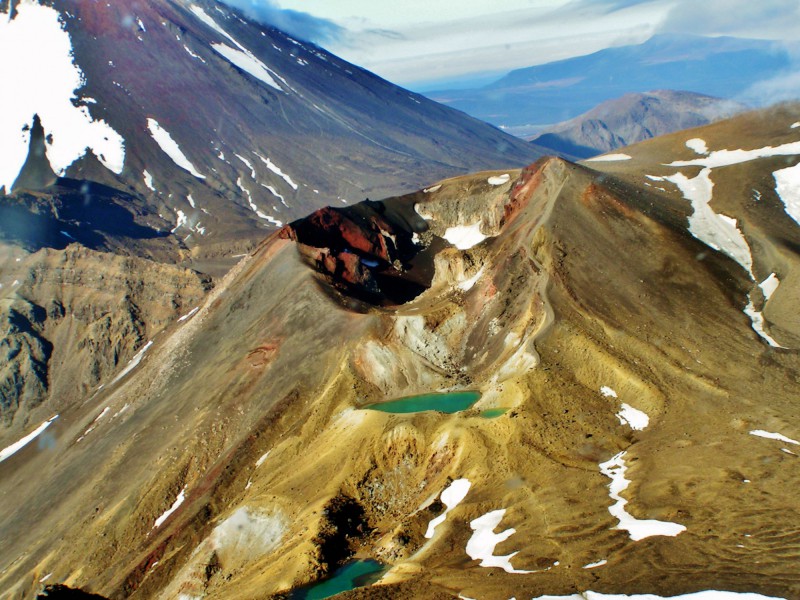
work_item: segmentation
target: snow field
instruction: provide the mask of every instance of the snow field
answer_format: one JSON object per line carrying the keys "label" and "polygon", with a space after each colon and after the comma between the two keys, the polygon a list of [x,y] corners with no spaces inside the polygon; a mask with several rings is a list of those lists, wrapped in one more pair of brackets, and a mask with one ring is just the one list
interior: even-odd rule
{"label": "snow field", "polygon": [[458,505],[466,496],[470,488],[471,484],[467,479],[463,478],[454,481],[442,492],[440,497],[442,502],[446,507],[442,514],[431,520],[424,535],[425,538],[430,539],[433,537],[436,527],[445,521],[448,513]]}
{"label": "snow field", "polygon": [[59,418],[59,415],[56,415],[43,423],[36,429],[16,442],[8,446],[0,451],[0,462],[4,461],[26,446],[44,432],[55,420]]}
{"label": "snow field", "polygon": [[625,506],[629,502],[620,495],[630,485],[630,481],[625,478],[626,467],[624,459],[627,451],[622,451],[607,461],[599,465],[601,472],[611,479],[609,496],[616,502],[608,508],[611,515],[617,518],[619,522],[615,529],[626,530],[633,541],[637,541],[654,536],[676,536],[687,529],[684,525],[669,522],[654,520],[640,520],[627,513]]}
{"label": "snow field", "polygon": [[480,220],[473,224],[461,226],[462,225],[447,228],[443,236],[450,244],[461,250],[469,249],[484,241],[488,237],[481,233],[480,228],[483,221]]}
{"label": "snow field", "polygon": [[15,58],[3,61],[0,71],[3,80],[13,87],[13,93],[0,94],[0,146],[3,159],[0,163],[0,186],[9,191],[27,158],[30,132],[26,128],[32,124],[34,114],[38,114],[46,134],[52,136],[52,143],[47,143],[46,156],[54,171],[62,177],[74,161],[92,151],[106,168],[117,174],[122,172],[125,156],[125,141],[107,122],[93,119],[88,109],[89,99],[81,102],[78,92],[85,84],[84,74],[74,60],[71,38],[64,27],[59,12],[53,8],[34,2],[17,3],[13,4],[17,14],[14,19],[6,18],[7,13],[0,13],[0,56]]}

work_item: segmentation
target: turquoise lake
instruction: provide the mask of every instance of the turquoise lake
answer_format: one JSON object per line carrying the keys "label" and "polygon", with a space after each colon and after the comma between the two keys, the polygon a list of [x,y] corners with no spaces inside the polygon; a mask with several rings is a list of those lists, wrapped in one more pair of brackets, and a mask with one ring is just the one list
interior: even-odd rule
{"label": "turquoise lake", "polygon": [[407,397],[380,403],[372,404],[365,407],[367,409],[390,413],[403,414],[427,411],[437,411],[451,414],[465,410],[471,407],[481,396],[480,392],[474,391],[460,391],[462,392],[436,393]]}
{"label": "turquoise lake", "polygon": [[497,408],[493,408],[482,411],[480,414],[481,417],[487,419],[491,419],[499,417],[506,413],[510,408],[499,407]]}
{"label": "turquoise lake", "polygon": [[336,570],[330,577],[318,582],[296,590],[290,595],[291,600],[324,600],[342,592],[369,585],[378,580],[385,570],[385,566],[371,559],[352,562]]}

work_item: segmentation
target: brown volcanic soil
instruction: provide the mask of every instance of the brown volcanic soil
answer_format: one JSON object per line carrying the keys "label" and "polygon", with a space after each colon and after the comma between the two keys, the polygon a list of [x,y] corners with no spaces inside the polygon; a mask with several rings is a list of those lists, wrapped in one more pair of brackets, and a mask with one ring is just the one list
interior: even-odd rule
{"label": "brown volcanic soil", "polygon": [[[0,563],[0,585],[11,599],[31,594],[41,576],[113,598],[268,598],[320,576],[350,554],[387,561],[392,567],[378,585],[344,594],[342,598],[524,598],[586,591],[672,595],[706,589],[747,591],[800,599],[798,506],[794,492],[800,482],[800,466],[790,444],[749,435],[757,428],[799,438],[796,404],[800,366],[795,349],[772,349],[756,335],[742,311],[752,284],[739,265],[695,240],[686,230],[687,202],[675,194],[656,195],[623,172],[618,178],[552,158],[515,173],[507,185],[489,186],[490,172],[443,181],[440,187],[385,204],[414,204],[428,228],[421,247],[439,243],[429,288],[404,305],[376,307],[330,287],[333,280],[310,268],[295,242],[273,235],[212,291],[196,316],[162,333],[134,373],[81,406],[67,411],[48,429],[58,452],[27,448],[0,465]],[[628,512],[637,518],[671,521],[687,527],[681,535],[632,541],[610,514],[609,480],[598,467],[626,449]],[[445,388],[479,389],[484,395],[475,408],[452,415],[437,412],[397,415],[359,409],[370,402]],[[529,575],[482,567],[464,553],[472,520],[497,509],[507,509],[498,530],[517,530],[494,550]],[[439,493],[456,478],[468,478],[473,486],[428,542],[422,535],[440,508]],[[449,227],[479,221],[486,241],[463,252],[440,240]],[[640,432],[620,423],[615,414],[623,402],[649,414],[651,424]],[[771,255],[796,262],[796,256],[765,237],[757,268],[772,269]],[[153,526],[185,489],[185,500],[159,528]],[[76,441],[105,406],[110,412],[80,443]],[[478,412],[490,407],[509,407],[503,417],[483,419]],[[619,399],[602,396],[601,385],[616,389]],[[480,271],[473,288],[464,283]]]}

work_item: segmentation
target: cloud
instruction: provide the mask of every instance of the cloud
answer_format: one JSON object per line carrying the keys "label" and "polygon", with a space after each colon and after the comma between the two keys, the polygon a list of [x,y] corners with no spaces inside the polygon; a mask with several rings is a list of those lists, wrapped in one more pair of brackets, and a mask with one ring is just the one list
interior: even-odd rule
{"label": "cloud", "polygon": [[275,27],[294,37],[323,45],[335,42],[341,38],[345,32],[344,28],[330,20],[314,16],[305,12],[287,9],[282,9],[272,0],[219,0],[223,3],[240,10],[250,18],[263,24]]}
{"label": "cloud", "polygon": [[730,35],[749,38],[760,37],[772,39],[792,40],[800,38],[800,4],[795,0],[706,0],[700,2],[695,0],[679,0],[671,9],[661,27],[664,32],[694,33],[704,35]]}
{"label": "cloud", "polygon": [[762,81],[757,83],[741,94],[739,99],[752,105],[761,106],[766,106],[775,103],[785,101],[797,101],[800,97],[800,69],[787,72],[777,77]]}
{"label": "cloud", "polygon": [[609,13],[622,10],[636,6],[648,4],[663,4],[663,0],[574,0],[557,9],[560,13],[573,13],[584,10],[591,10],[600,13]]}

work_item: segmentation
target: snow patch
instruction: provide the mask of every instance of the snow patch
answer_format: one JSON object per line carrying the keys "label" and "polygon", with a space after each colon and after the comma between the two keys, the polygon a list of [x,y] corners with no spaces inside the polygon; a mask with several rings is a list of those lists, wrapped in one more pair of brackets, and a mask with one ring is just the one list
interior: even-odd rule
{"label": "snow patch", "polygon": [[481,560],[480,567],[498,567],[509,573],[523,574],[532,572],[513,568],[510,561],[518,552],[503,556],[494,556],[494,550],[497,545],[510,537],[517,531],[512,527],[500,533],[494,533],[495,528],[500,524],[506,511],[505,509],[499,509],[488,513],[471,521],[470,526],[474,533],[468,541],[466,547],[466,553],[474,560]]}
{"label": "snow patch", "polygon": [[282,221],[276,219],[270,215],[268,215],[259,210],[255,212],[259,218],[266,220],[271,224],[277,227],[282,227],[283,225]]}
{"label": "snow patch", "polygon": [[457,285],[458,289],[463,291],[467,291],[471,289],[484,273],[485,267],[484,265],[474,276],[461,282]]}
{"label": "snow patch", "polygon": [[191,10],[199,19],[233,43],[237,48],[233,48],[223,43],[212,43],[211,47],[220,55],[237,67],[278,91],[283,91],[273,77],[276,73],[270,69],[261,61],[221,27],[201,8],[197,6],[192,6]]}
{"label": "snow patch", "polygon": [[284,206],[288,208],[288,205],[285,200],[283,195],[277,192],[277,191],[273,186],[264,184],[260,184],[274,195],[273,196],[277,197]]}
{"label": "snow patch", "polygon": [[187,200],[192,208],[196,208],[195,202],[190,193],[187,197]]}
{"label": "snow patch", "polygon": [[629,502],[620,495],[629,486],[630,481],[625,478],[626,466],[624,460],[626,452],[622,451],[607,461],[599,465],[601,473],[611,479],[609,486],[611,500],[615,500],[615,504],[609,507],[609,512],[620,521],[614,529],[627,530],[632,541],[637,541],[653,536],[676,536],[687,529],[684,525],[669,522],[654,520],[639,520],[626,512],[625,505]]}
{"label": "snow patch", "polygon": [[178,322],[182,322],[187,320],[191,318],[192,316],[198,312],[199,308],[200,307],[195,307],[188,313],[182,316],[178,319]]}
{"label": "snow patch", "polygon": [[138,366],[148,349],[152,346],[153,342],[149,340],[131,360],[126,366],[111,382],[112,385],[120,380]]}
{"label": "snow patch", "polygon": [[748,303],[743,312],[750,318],[753,330],[772,347],[780,348],[784,348],[765,331],[764,327],[765,321],[760,311],[757,311],[749,293],[748,296]]}
{"label": "snow patch", "polygon": [[146,170],[143,170],[143,176],[144,182],[147,188],[154,192],[158,191],[154,188],[154,183],[152,175]]}
{"label": "snow patch", "polygon": [[255,182],[256,178],[256,172],[253,165],[249,160],[242,156],[236,153],[233,154],[241,161],[250,169],[251,173],[251,177]]}
{"label": "snow patch", "polygon": [[759,284],[765,299],[765,302],[769,300],[780,285],[780,281],[775,273],[771,273],[766,279]]}
{"label": "snow patch", "polygon": [[620,410],[616,415],[622,425],[628,424],[633,430],[644,430],[649,424],[649,418],[647,414],[623,402]]}
{"label": "snow patch", "polygon": [[298,185],[294,182],[290,176],[282,171],[276,164],[271,161],[269,157],[265,157],[257,153],[256,154],[259,158],[267,167],[271,171],[286,181],[287,184],[295,190],[298,190]]}
{"label": "snow patch", "polygon": [[450,244],[461,250],[469,249],[484,241],[488,237],[481,233],[480,228],[483,221],[480,220],[475,223],[470,225],[461,225],[447,228],[443,236]]}
{"label": "snow patch", "polygon": [[587,159],[587,162],[602,162],[625,161],[633,159],[631,156],[623,153],[616,153],[612,154],[607,154]]}
{"label": "snow patch", "polygon": [[776,182],[776,192],[780,198],[784,206],[785,211],[796,223],[800,224],[800,164],[773,172],[773,176]]}
{"label": "snow patch", "polygon": [[70,165],[91,150],[105,167],[117,174],[122,172],[125,156],[125,140],[105,120],[93,119],[86,104],[79,101],[78,90],[86,84],[84,73],[74,61],[72,42],[57,9],[34,2],[17,3],[13,4],[16,14],[12,20],[6,12],[0,20],[0,56],[4,56],[2,74],[8,93],[0,95],[0,188],[5,187],[8,192],[23,167],[29,151],[29,132],[22,130],[32,123],[34,114],[38,114],[46,134],[52,135],[52,143],[47,143],[46,156],[51,166],[58,175],[64,176]]}
{"label": "snow patch", "polygon": [[91,424],[89,428],[75,441],[80,442],[83,438],[94,430],[101,419],[110,411],[110,407],[105,407],[101,413],[97,416]]}
{"label": "snow patch", "polygon": [[199,179],[205,179],[205,176],[199,173],[185,155],[169,133],[154,119],[148,117],[147,121],[149,130],[154,140],[159,146],[172,160],[177,165]]}
{"label": "snow patch", "polygon": [[59,415],[56,415],[43,423],[36,429],[32,432],[14,443],[1,450],[0,451],[0,462],[4,461],[16,453],[35,439],[49,427],[55,420],[59,418]]}
{"label": "snow patch", "polygon": [[493,186],[497,186],[502,185],[510,181],[510,174],[502,174],[504,175],[488,177],[487,182]]}
{"label": "snow patch", "polygon": [[440,497],[442,502],[445,506],[444,512],[429,522],[426,532],[423,536],[428,539],[432,538],[438,525],[444,522],[448,513],[461,503],[469,491],[471,484],[469,480],[464,478],[453,481],[442,493]]}
{"label": "snow patch", "polygon": [[608,386],[603,386],[600,388],[600,392],[603,396],[617,398],[618,396],[615,390]]}
{"label": "snow patch", "polygon": [[608,561],[604,559],[596,562],[587,564],[588,565],[583,566],[583,569],[590,569],[595,568],[606,565]]}
{"label": "snow patch", "polygon": [[442,186],[442,184],[438,184],[428,188],[426,188],[422,191],[425,193],[434,193],[440,190]]}
{"label": "snow patch", "polygon": [[678,173],[665,179],[675,184],[684,196],[692,205],[694,212],[689,218],[689,231],[696,238],[707,245],[726,254],[742,266],[752,277],[752,258],[747,241],[739,230],[735,219],[714,212],[709,204],[712,198],[713,183],[710,178],[711,168],[707,167],[700,172],[695,178],[689,179],[683,173]]}
{"label": "snow patch", "polygon": [[271,451],[272,450],[268,451],[259,458],[256,462],[256,468],[260,467],[267,459],[269,456],[271,452]]}
{"label": "snow patch", "polygon": [[192,51],[185,43],[183,46],[187,53],[192,57],[196,59],[201,61],[203,64],[207,64],[205,60],[200,56]]}
{"label": "snow patch", "polygon": [[156,519],[153,529],[160,527],[176,510],[181,506],[185,499],[186,486],[185,486],[178,495],[176,499],[170,508],[165,511],[161,516]]}
{"label": "snow patch", "polygon": [[752,430],[749,434],[756,436],[769,439],[780,441],[791,444],[796,445],[800,445],[800,442],[790,438],[778,433],[769,432],[762,430]]}
{"label": "snow patch", "polygon": [[177,229],[187,224],[188,219],[184,212],[178,209],[176,212],[177,216],[176,226],[171,230],[171,233],[175,233]]}
{"label": "snow patch", "polygon": [[706,142],[702,139],[698,138],[694,138],[689,140],[685,142],[686,147],[694,151],[695,153],[703,155],[707,155],[709,152]]}
{"label": "snow patch", "polygon": [[751,161],[757,159],[778,156],[784,156],[800,154],[800,141],[780,145],[776,147],[768,146],[762,148],[750,150],[725,150],[713,151],[706,157],[694,159],[686,161],[674,161],[666,166],[702,166],[708,168],[724,167]]}

